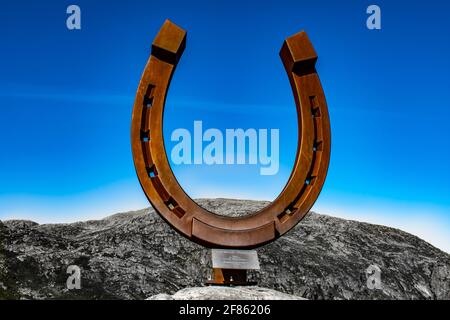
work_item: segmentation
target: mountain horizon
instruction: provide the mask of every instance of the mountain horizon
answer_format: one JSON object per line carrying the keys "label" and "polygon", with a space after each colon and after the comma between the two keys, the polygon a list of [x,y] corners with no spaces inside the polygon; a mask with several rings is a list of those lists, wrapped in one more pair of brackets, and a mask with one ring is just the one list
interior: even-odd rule
{"label": "mountain horizon", "polygon": [[[210,251],[189,241],[174,231],[149,207],[142,210],[112,215],[103,219],[67,224],[50,224],[42,225],[29,221],[13,220],[0,222],[0,297],[32,299],[145,299],[159,293],[172,294],[183,288],[203,285],[210,272]],[[257,249],[262,270],[250,274],[260,286],[309,299],[450,299],[450,255],[415,236],[394,228],[347,220],[315,213],[311,213],[290,232],[276,241]],[[265,206],[265,202],[240,200],[202,199],[199,204],[212,211],[219,210],[220,214],[237,215]],[[67,267],[75,264],[81,268],[81,290],[70,290],[66,289]],[[367,285],[369,267],[377,267],[381,272],[381,287],[375,290]]]}

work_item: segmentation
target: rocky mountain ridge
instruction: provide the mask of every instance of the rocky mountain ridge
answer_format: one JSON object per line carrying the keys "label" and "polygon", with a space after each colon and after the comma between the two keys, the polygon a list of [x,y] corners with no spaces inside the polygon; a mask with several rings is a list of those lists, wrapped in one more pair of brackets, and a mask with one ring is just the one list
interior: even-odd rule
{"label": "rocky mountain ridge", "polygon": [[[172,294],[184,288],[202,286],[210,272],[210,251],[190,242],[171,229],[151,208],[133,212],[117,214],[101,220],[62,224],[42,225],[29,221],[16,220],[0,222],[0,298],[23,299],[144,299],[161,293]],[[308,299],[450,299],[450,256],[422,240],[408,233],[388,227],[341,219],[310,212],[304,220],[285,236],[270,244],[258,249],[261,271],[250,274],[259,286]],[[241,215],[265,206],[265,202],[224,199],[203,199],[198,202],[207,209],[227,215]],[[81,271],[81,289],[68,290],[66,283],[68,278],[67,267],[77,265]],[[380,269],[380,287],[371,285],[370,265]]]}

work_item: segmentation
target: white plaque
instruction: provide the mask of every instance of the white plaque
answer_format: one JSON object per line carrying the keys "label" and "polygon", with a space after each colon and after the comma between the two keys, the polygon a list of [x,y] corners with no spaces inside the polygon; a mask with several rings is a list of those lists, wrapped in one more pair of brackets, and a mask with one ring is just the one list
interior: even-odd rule
{"label": "white plaque", "polygon": [[213,268],[230,269],[260,270],[259,262],[256,250],[242,250],[220,249],[212,249],[212,262]]}

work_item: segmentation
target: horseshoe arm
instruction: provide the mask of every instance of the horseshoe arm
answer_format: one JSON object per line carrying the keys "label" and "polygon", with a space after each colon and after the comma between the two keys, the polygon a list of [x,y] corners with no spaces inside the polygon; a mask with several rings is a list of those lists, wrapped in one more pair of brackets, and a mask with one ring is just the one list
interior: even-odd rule
{"label": "horseshoe arm", "polygon": [[298,126],[298,143],[296,159],[293,170],[286,186],[278,198],[273,202],[274,206],[272,210],[280,212],[276,226],[278,233],[283,234],[297,224],[309,211],[317,199],[325,181],[329,164],[331,145],[331,131],[327,105],[324,93],[315,66],[318,57],[306,33],[302,31],[286,39],[280,52],[280,56],[283,63],[291,85],[297,110]]}

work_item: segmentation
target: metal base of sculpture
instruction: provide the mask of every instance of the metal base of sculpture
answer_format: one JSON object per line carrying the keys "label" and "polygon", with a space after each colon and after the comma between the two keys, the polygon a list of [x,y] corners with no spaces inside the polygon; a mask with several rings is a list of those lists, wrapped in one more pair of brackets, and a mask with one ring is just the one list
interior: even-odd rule
{"label": "metal base of sculpture", "polygon": [[257,284],[257,281],[249,281],[247,275],[248,277],[247,270],[225,269],[217,268],[212,268],[212,274],[211,279],[204,284],[208,285],[231,286],[253,286]]}
{"label": "metal base of sculpture", "polygon": [[260,268],[257,252],[254,250],[238,250],[216,249],[211,249],[212,265],[212,274],[210,278],[206,283],[208,285],[241,286],[256,285],[256,282],[248,280],[248,270],[259,270]]}

